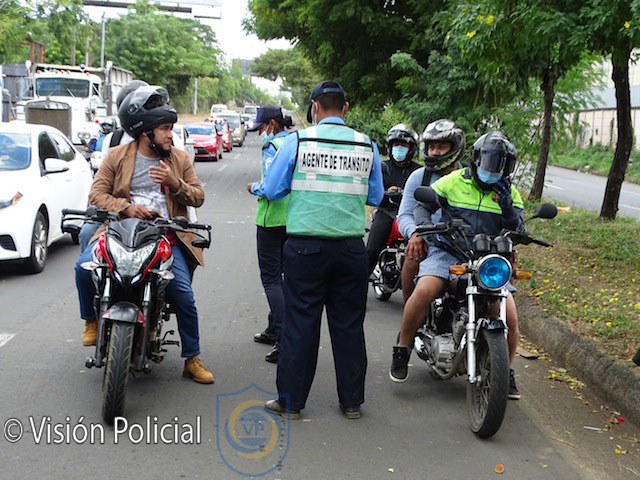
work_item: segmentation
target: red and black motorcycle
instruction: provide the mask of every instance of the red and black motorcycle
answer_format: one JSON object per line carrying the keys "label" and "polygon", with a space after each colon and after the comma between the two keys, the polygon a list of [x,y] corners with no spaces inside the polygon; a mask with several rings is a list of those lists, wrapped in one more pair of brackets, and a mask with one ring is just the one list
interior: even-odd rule
{"label": "red and black motorcycle", "polygon": [[[174,276],[171,270],[173,259],[172,249],[168,236],[175,232],[188,232],[196,236],[191,245],[201,248],[209,248],[211,241],[210,225],[190,223],[184,218],[144,220],[132,218],[121,218],[119,214],[90,207],[87,211],[63,210],[62,227],[63,231],[74,234],[80,233],[77,220],[106,223],[107,228],[94,245],[91,260],[80,265],[86,270],[91,271],[97,292],[94,302],[98,327],[95,354],[86,360],[86,368],[107,366],[104,371],[102,416],[109,424],[124,412],[127,381],[130,371],[148,373],[152,370],[149,361],[160,363],[166,352],[165,345],[179,345],[178,341],[166,339],[167,335],[174,335],[174,329],[162,334],[162,327],[170,318],[171,310],[165,299],[165,288]],[[206,231],[207,237],[201,234],[197,230]]]}
{"label": "red and black motorcycle", "polygon": [[[371,276],[371,281],[375,298],[381,301],[387,301],[395,291],[401,288],[401,274],[405,256],[405,252],[406,243],[404,238],[398,230],[397,219],[394,219],[391,230],[384,249],[379,254],[377,262]],[[396,190],[386,190],[385,194],[393,204],[399,205],[401,201],[403,193],[403,189],[399,188]]]}

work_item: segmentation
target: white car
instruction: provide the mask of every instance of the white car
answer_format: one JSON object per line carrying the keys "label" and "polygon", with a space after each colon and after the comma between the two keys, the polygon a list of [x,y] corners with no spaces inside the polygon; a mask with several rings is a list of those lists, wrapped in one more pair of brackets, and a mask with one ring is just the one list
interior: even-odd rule
{"label": "white car", "polygon": [[189,133],[185,126],[181,124],[174,124],[173,128],[173,132],[174,146],[175,144],[177,149],[180,141],[184,147],[182,148],[188,155],[193,165],[195,161],[195,153],[194,140],[190,138]]}
{"label": "white car", "polygon": [[[34,125],[18,122],[0,123],[0,261],[23,260],[25,271],[38,274],[45,267],[49,245],[66,235],[61,231],[62,208],[85,210],[87,206],[92,179],[89,163],[60,131],[47,125]],[[77,243],[77,238],[72,239]]]}

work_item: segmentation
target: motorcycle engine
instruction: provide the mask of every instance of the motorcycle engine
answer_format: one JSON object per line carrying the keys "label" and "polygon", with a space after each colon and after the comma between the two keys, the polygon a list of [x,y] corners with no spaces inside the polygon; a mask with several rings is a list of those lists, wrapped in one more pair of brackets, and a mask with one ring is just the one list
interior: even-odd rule
{"label": "motorcycle engine", "polygon": [[431,340],[431,354],[436,366],[443,370],[449,370],[452,366],[452,361],[456,351],[456,349],[453,338],[451,334],[441,334],[443,335],[438,335]]}

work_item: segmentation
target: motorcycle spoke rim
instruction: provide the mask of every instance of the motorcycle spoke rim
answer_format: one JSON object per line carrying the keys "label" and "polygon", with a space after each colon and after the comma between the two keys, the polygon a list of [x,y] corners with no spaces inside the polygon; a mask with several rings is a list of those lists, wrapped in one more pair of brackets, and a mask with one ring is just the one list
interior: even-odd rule
{"label": "motorcycle spoke rim", "polygon": [[477,368],[480,375],[480,382],[474,385],[473,391],[474,397],[475,416],[481,421],[486,415],[488,408],[490,392],[490,356],[487,346],[483,344],[484,345],[478,345],[477,357]]}

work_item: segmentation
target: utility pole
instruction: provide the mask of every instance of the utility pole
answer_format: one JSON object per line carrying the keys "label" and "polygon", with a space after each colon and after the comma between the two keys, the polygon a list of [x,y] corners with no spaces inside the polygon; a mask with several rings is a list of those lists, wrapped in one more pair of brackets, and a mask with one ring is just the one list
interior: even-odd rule
{"label": "utility pole", "polygon": [[89,48],[90,44],[89,42],[89,38],[87,35],[86,39],[85,50],[85,61],[84,63],[86,67],[89,67],[90,66],[89,59]]}
{"label": "utility pole", "polygon": [[71,55],[70,62],[72,66],[75,66],[76,48],[76,25],[74,24],[72,31],[72,36]]}
{"label": "utility pole", "polygon": [[194,86],[193,113],[195,116],[197,113],[197,109],[198,89],[198,79],[196,76]]}
{"label": "utility pole", "polygon": [[104,58],[105,36],[105,28],[106,20],[105,13],[103,12],[101,21],[101,51],[100,64],[100,68],[104,68]]}

